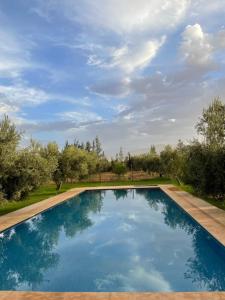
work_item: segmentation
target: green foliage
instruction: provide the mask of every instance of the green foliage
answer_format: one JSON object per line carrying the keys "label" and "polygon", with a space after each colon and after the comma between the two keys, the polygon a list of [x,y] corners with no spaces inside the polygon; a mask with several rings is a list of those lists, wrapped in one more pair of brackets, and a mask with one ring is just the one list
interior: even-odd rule
{"label": "green foliage", "polygon": [[88,173],[88,167],[86,157],[84,151],[72,145],[71,145],[64,149],[60,158],[61,168],[65,179],[78,179],[84,177],[89,174]]}
{"label": "green foliage", "polygon": [[87,152],[91,152],[91,144],[88,140],[86,143],[85,149]]}
{"label": "green foliage", "polygon": [[176,156],[176,151],[169,145],[168,144],[160,154],[161,170],[162,174],[163,174],[170,177],[174,177],[176,172]]}
{"label": "green foliage", "polygon": [[17,149],[21,138],[21,135],[7,117],[5,117],[0,124],[0,188],[1,198],[5,198],[9,200],[19,200],[24,198],[28,193],[48,180],[51,174],[56,166],[57,162],[52,160],[52,153],[48,158],[43,157],[41,153],[44,150],[40,144],[32,140],[29,146],[25,149]]}
{"label": "green foliage", "polygon": [[203,110],[202,116],[196,127],[198,132],[204,137],[203,143],[194,140],[186,149],[186,156],[183,156],[183,181],[188,184],[191,184],[194,189],[198,194],[205,195],[221,200],[225,198],[225,106],[218,97],[207,107],[209,108]]}
{"label": "green foliage", "polygon": [[48,161],[39,155],[33,155],[33,153],[27,149],[26,149],[19,152],[13,166],[9,171],[7,175],[7,178],[3,185],[3,190],[7,198],[11,200],[19,200],[25,197],[28,193],[36,188],[48,180],[49,176],[50,166]]}
{"label": "green foliage", "polygon": [[63,182],[76,181],[81,179],[86,178],[90,175],[96,173],[100,167],[100,161],[104,158],[99,158],[96,152],[88,151],[74,145],[67,145],[63,150],[58,156],[58,165],[53,175],[53,179],[56,184],[57,190],[59,190]]}
{"label": "green foliage", "polygon": [[7,116],[4,116],[3,120],[0,123],[0,189],[2,184],[2,179],[3,181],[5,180],[7,176],[7,172],[10,170],[13,165],[16,158],[16,149],[18,145],[21,138],[21,133],[20,133],[16,130],[15,125],[12,124]]}
{"label": "green foliage", "polygon": [[197,193],[210,196],[219,199],[224,199],[225,195],[225,148],[218,148],[213,150],[209,147],[205,145],[198,142],[193,142],[188,148],[185,166],[184,171],[184,182],[192,185],[194,189]]}
{"label": "green foliage", "polygon": [[216,148],[225,146],[225,106],[220,99],[221,98],[215,98],[211,104],[208,108],[203,110],[203,112],[202,116],[196,126],[197,130],[197,132],[203,136],[205,144],[213,148]]}
{"label": "green foliage", "polygon": [[224,199],[225,193],[225,106],[219,99],[215,99],[208,109],[203,110],[203,115],[196,127],[198,132],[204,137],[204,142],[194,141],[188,145],[184,145],[180,140],[175,148],[167,145],[159,155],[153,145],[149,152],[141,155],[128,155],[125,159],[121,148],[115,159],[110,162],[104,155],[99,137],[94,138],[92,142],[88,141],[84,143],[76,139],[71,144],[67,141],[63,150],[59,149],[57,144],[53,142],[49,143],[45,146],[31,139],[30,145],[24,149],[19,148],[19,144],[21,139],[21,133],[17,131],[6,115],[0,123],[0,200],[19,200],[24,198],[32,191],[51,179],[55,182],[57,190],[60,190],[63,183],[74,182],[87,178],[92,174],[99,174],[99,179],[101,182],[101,173],[110,170],[119,176],[123,175],[128,171],[143,170],[154,176],[163,176],[175,179],[180,184],[190,184],[194,191],[202,195],[207,195],[216,199]]}
{"label": "green foliage", "polygon": [[149,174],[154,173],[160,173],[160,158],[157,154],[155,150],[155,149],[152,148],[150,152],[144,157],[144,163],[143,170],[147,171]]}
{"label": "green foliage", "polygon": [[113,165],[112,171],[120,177],[123,175],[127,172],[126,166],[123,162],[117,161],[115,161]]}
{"label": "green foliage", "polygon": [[101,156],[102,152],[102,149],[100,141],[98,137],[99,136],[96,136],[95,141],[95,151],[98,157]]}

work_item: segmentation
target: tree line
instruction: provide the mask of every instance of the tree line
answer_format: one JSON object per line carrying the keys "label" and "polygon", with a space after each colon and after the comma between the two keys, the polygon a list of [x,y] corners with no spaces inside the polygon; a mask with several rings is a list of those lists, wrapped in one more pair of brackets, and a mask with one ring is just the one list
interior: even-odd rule
{"label": "tree line", "polygon": [[93,174],[98,174],[101,181],[101,172],[112,171],[120,177],[128,171],[135,171],[142,170],[156,176],[165,177],[176,179],[178,183],[190,184],[198,194],[211,196],[219,200],[224,199],[225,193],[225,104],[217,97],[204,111],[196,126],[196,130],[203,137],[199,140],[195,139],[186,144],[181,141],[174,147],[168,145],[158,154],[154,146],[151,147],[149,152],[141,155],[131,155],[129,152],[124,158],[122,147],[114,159],[107,159],[102,148],[100,140],[97,136],[92,142],[88,141],[83,143],[76,140],[72,143],[66,142],[62,149],[54,142],[50,142],[45,146],[32,139],[27,147],[21,148],[20,144],[22,137],[22,133],[17,130],[15,126],[6,115],[0,123],[0,200],[19,200],[23,199],[32,191],[41,185],[51,180],[55,182],[58,191],[64,182],[77,181],[84,179]]}

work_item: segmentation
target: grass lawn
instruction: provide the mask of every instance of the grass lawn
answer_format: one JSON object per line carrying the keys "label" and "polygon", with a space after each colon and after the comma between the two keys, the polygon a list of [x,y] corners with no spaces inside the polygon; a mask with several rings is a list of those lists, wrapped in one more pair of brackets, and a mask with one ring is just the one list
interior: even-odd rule
{"label": "grass lawn", "polygon": [[151,185],[164,184],[168,184],[175,183],[171,180],[166,178],[153,178],[153,179],[134,181],[123,181],[101,182],[103,183],[97,182],[92,182],[70,183],[64,183],[59,193],[57,193],[56,189],[54,184],[50,184],[44,185],[39,188],[33,192],[25,199],[21,201],[19,201],[5,202],[0,205],[0,216],[27,206],[37,202],[48,198],[64,192],[72,188],[79,187],[93,186],[93,187],[97,186],[101,186],[124,185]]}
{"label": "grass lawn", "polygon": [[[63,184],[62,189],[61,187],[60,194],[72,188],[79,187],[93,186],[93,187],[97,186],[128,185],[146,185],[169,184],[173,184],[182,190],[186,191],[194,195],[195,195],[193,190],[191,186],[185,185],[178,185],[176,181],[171,179],[163,178],[153,178],[153,179],[134,181],[119,181],[105,182],[99,183],[101,182],[93,182],[71,183],[67,183]],[[48,184],[39,188],[35,191],[30,194],[29,197],[24,200],[20,201],[5,202],[0,205],[0,216],[16,210],[40,201],[56,195],[58,194],[56,191],[54,184]],[[224,210],[225,210],[225,201],[216,201],[216,200],[204,197],[203,199],[212,204]]]}

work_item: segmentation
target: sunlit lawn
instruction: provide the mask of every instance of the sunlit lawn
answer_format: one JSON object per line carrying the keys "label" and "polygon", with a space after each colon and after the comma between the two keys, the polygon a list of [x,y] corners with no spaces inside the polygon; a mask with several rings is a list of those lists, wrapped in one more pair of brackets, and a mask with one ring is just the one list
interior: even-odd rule
{"label": "sunlit lawn", "polygon": [[[5,202],[0,205],[0,215],[4,215],[5,214],[19,209],[29,205],[48,198],[54,196],[58,194],[56,190],[56,188],[54,184],[48,184],[39,188],[30,194],[28,198],[21,201],[19,201]],[[103,183],[97,182],[93,182],[71,183],[67,183],[63,184],[62,189],[61,187],[60,193],[62,193],[72,188],[79,187],[93,186],[92,187],[98,186],[102,186],[123,185],[147,185],[168,184],[173,183],[173,181],[169,179],[165,178],[153,178],[153,179],[134,181],[123,181],[101,182]]]}
{"label": "sunlit lawn", "polygon": [[[134,181],[123,181],[101,182],[103,183],[97,182],[93,182],[71,183],[67,183],[63,184],[62,189],[61,187],[60,194],[72,188],[79,187],[84,187],[89,186],[93,187],[97,186],[128,185],[146,185],[169,184],[175,184],[179,188],[188,192],[194,194],[193,190],[191,186],[185,185],[178,185],[176,181],[170,179],[164,178],[153,178],[153,179]],[[19,209],[29,205],[48,198],[54,196],[58,194],[54,184],[48,184],[39,188],[35,191],[31,193],[27,199],[20,201],[5,202],[0,205],[0,216],[5,214]],[[225,201],[219,201],[205,197],[204,198],[205,200],[214,205],[224,210],[225,210]]]}

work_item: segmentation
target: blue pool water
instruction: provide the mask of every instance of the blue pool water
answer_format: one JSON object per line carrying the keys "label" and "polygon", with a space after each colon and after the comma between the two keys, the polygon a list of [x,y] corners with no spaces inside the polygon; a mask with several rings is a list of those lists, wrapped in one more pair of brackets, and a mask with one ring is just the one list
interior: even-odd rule
{"label": "blue pool water", "polygon": [[0,234],[0,290],[64,291],[207,291],[225,290],[225,249],[194,221],[165,194],[159,189],[130,189],[126,190],[87,191]]}

